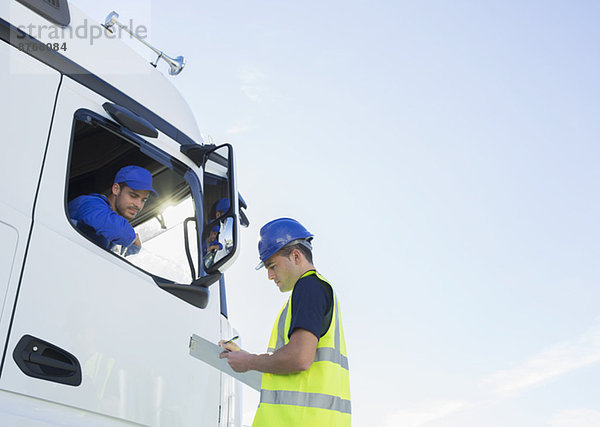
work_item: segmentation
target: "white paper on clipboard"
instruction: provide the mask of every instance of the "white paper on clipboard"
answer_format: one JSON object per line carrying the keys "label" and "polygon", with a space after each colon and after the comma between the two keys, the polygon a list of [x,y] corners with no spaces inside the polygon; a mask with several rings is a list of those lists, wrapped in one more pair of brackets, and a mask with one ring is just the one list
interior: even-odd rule
{"label": "white paper on clipboard", "polygon": [[235,372],[229,365],[226,359],[220,359],[219,354],[225,350],[223,348],[197,335],[193,334],[190,340],[190,355],[229,375],[259,392],[262,378],[262,373],[257,371],[248,371],[244,373]]}

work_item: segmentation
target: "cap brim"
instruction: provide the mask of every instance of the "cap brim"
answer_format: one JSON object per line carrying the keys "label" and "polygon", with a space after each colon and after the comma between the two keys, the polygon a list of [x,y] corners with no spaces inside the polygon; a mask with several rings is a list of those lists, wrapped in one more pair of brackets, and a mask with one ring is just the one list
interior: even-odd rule
{"label": "cap brim", "polygon": [[157,198],[159,198],[159,195],[154,189],[150,188],[151,189],[145,188],[135,188],[131,186],[129,186],[133,189],[139,191],[148,191]]}
{"label": "cap brim", "polygon": [[258,270],[262,268],[263,266],[264,268],[264,262],[261,261],[255,268],[255,270]]}
{"label": "cap brim", "polygon": [[130,180],[132,179],[123,181],[125,184],[134,190],[141,191],[148,191],[156,197],[157,197],[158,199],[159,195],[152,187],[149,187],[148,183],[141,182],[138,180]]}

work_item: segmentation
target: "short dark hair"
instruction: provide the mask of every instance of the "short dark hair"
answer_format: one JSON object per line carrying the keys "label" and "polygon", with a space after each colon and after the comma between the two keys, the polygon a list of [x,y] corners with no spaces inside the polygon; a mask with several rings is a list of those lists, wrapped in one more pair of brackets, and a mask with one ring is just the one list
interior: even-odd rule
{"label": "short dark hair", "polygon": [[112,194],[112,187],[115,185],[113,184],[117,184],[119,185],[119,189],[121,190],[129,186],[124,182],[119,182],[121,183],[114,183],[106,190],[101,194],[105,195],[106,197],[110,197]]}
{"label": "short dark hair", "polygon": [[313,264],[313,258],[311,250],[302,244],[299,243],[287,246],[286,246],[279,251],[279,254],[285,257],[289,257],[292,252],[297,249],[302,253],[309,263]]}

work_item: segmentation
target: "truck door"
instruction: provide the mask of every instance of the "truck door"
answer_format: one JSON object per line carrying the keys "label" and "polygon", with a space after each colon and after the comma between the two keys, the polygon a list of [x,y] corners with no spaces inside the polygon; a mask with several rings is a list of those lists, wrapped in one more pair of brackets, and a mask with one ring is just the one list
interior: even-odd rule
{"label": "truck door", "polygon": [[0,92],[3,101],[0,105],[0,120],[2,132],[0,147],[0,307],[4,307],[0,312],[0,340],[5,341],[3,333],[7,329],[11,316],[4,303],[6,298],[12,300],[14,296],[7,293],[16,289],[21,270],[22,263],[30,227],[35,195],[40,174],[56,96],[60,80],[60,74],[3,41],[0,41]]}
{"label": "truck door", "polygon": [[[46,420],[60,420],[61,424],[93,425],[119,422],[169,426],[192,425],[219,425],[220,373],[188,355],[189,336],[197,334],[216,342],[220,339],[220,310],[218,297],[210,298],[205,308],[200,308],[158,286],[156,282],[189,283],[191,279],[182,237],[183,219],[195,216],[197,192],[190,189],[190,179],[198,179],[194,165],[180,158],[177,144],[165,136],[136,142],[111,121],[102,106],[108,100],[64,76],[56,104],[33,220],[33,225],[23,273],[12,308],[13,312],[0,380],[4,395],[18,400],[15,419],[28,418],[34,412]],[[119,167],[129,164],[141,164],[153,173],[160,197],[147,204],[136,219],[136,233],[145,234],[140,254],[124,258],[119,247],[106,249],[86,237],[69,218],[66,204],[76,195],[100,191]],[[163,203],[178,211],[156,215]]]}

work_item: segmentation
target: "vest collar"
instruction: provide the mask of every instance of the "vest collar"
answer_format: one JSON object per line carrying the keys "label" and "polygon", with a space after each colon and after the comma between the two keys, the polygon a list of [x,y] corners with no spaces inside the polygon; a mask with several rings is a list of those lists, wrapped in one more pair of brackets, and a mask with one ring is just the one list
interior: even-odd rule
{"label": "vest collar", "polygon": [[315,269],[311,269],[304,273],[298,280],[299,280],[310,275],[317,274],[317,273]]}

